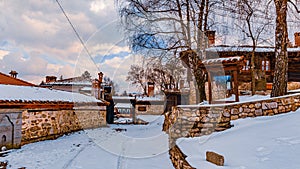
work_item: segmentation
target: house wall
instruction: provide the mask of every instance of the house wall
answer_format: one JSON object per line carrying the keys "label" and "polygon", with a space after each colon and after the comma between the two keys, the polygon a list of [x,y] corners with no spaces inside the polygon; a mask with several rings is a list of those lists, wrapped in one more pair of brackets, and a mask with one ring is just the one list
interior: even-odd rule
{"label": "house wall", "polygon": [[99,107],[95,108],[87,108],[82,109],[68,110],[26,110],[22,112],[22,138],[21,145],[22,145],[38,141],[50,139],[54,139],[67,133],[84,129],[95,128],[101,127],[106,125],[106,112],[104,107],[99,111]]}
{"label": "house wall", "polygon": [[136,105],[136,107],[135,111],[137,112],[137,115],[160,115],[164,113],[165,106],[162,102],[161,104],[157,104],[147,105],[146,104]]}
{"label": "house wall", "polygon": [[22,135],[22,112],[20,111],[13,111],[4,109],[0,109],[0,148],[4,146],[9,149],[14,148],[19,148],[20,146]]}

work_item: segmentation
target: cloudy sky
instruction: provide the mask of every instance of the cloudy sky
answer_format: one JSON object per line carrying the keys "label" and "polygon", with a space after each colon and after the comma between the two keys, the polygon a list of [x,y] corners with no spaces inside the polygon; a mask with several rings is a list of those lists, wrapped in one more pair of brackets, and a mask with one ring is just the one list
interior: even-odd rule
{"label": "cloudy sky", "polygon": [[117,82],[123,84],[122,88],[126,90],[124,80],[127,74],[128,69],[132,63],[138,62],[136,56],[132,56],[129,49],[124,42],[118,19],[116,7],[113,0],[78,0],[74,1],[60,0],[59,1],[90,52],[92,57],[89,56],[83,48],[67,20],[63,14],[55,0],[0,0],[0,72],[8,74],[11,70],[15,70],[19,73],[18,77],[25,80],[38,84],[48,75],[71,77],[79,75],[87,69],[96,78],[98,71],[103,71],[105,75],[109,76]]}

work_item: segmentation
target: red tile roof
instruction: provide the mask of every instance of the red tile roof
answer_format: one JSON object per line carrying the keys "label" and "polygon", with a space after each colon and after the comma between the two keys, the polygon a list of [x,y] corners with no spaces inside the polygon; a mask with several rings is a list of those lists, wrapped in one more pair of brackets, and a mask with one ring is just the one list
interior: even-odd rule
{"label": "red tile roof", "polygon": [[29,82],[27,82],[23,80],[16,78],[10,76],[0,72],[0,84],[12,85],[27,86],[36,86],[36,85]]}

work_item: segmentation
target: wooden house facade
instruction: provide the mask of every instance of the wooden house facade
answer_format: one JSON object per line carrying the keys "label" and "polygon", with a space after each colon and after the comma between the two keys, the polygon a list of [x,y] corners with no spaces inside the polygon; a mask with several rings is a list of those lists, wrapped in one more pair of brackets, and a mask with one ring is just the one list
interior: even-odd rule
{"label": "wooden house facade", "polygon": [[[239,81],[242,82],[251,82],[251,58],[252,46],[216,46],[207,49],[206,53],[208,59],[215,58],[224,58],[238,56],[243,56],[245,60],[245,65],[240,72]],[[275,67],[276,62],[275,55],[275,49],[272,47],[257,47],[255,51],[255,56],[259,57],[259,61],[261,62],[261,69],[265,74],[267,82],[272,83],[273,81],[273,74]],[[288,48],[288,82],[300,82],[300,48]]]}

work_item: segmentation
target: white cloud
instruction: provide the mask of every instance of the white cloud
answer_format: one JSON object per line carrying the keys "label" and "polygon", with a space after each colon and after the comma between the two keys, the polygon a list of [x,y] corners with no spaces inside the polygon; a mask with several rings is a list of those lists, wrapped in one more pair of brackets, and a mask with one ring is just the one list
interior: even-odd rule
{"label": "white cloud", "polygon": [[[82,46],[68,22],[55,1],[40,1],[30,0],[26,1],[14,0],[0,2],[1,9],[0,14],[0,51],[0,71],[6,73],[13,69],[19,72],[19,77],[35,83],[40,82],[47,75],[51,75],[69,77],[80,74],[87,69],[95,77],[99,71],[97,66],[86,54]],[[93,53],[108,55],[109,54],[117,54],[123,51],[129,52],[128,47],[118,44],[123,37],[117,30],[117,15],[113,0],[77,0],[76,2],[70,1],[59,1],[85,43],[88,39],[87,45],[89,50]],[[116,67],[101,65],[100,70],[108,72],[113,71]],[[114,59],[107,64],[118,65],[123,60]],[[9,44],[8,48],[5,44]]]}
{"label": "white cloud", "polygon": [[4,50],[0,50],[0,60],[2,60],[4,56],[10,53],[9,51]]}
{"label": "white cloud", "polygon": [[129,71],[132,64],[136,64],[141,65],[142,60],[142,56],[136,55],[131,55],[131,54],[123,58],[117,57],[113,57],[115,58],[105,60],[105,62],[101,64],[99,64],[99,66],[103,71],[104,75],[110,77],[119,87],[119,92],[123,92],[125,89],[128,93],[128,91],[139,91],[137,87],[136,89],[136,86],[131,85],[130,82],[127,82],[126,79],[128,72]]}
{"label": "white cloud", "polygon": [[100,44],[96,44],[96,45],[91,47],[91,50],[94,55],[102,55],[117,54],[122,52],[126,52],[130,53],[130,50],[128,46],[120,46],[115,44],[109,43],[104,43]]}
{"label": "white cloud", "polygon": [[108,14],[107,12],[114,8],[114,1],[112,0],[95,0],[90,3],[90,10],[96,14],[102,15],[106,15]]}

